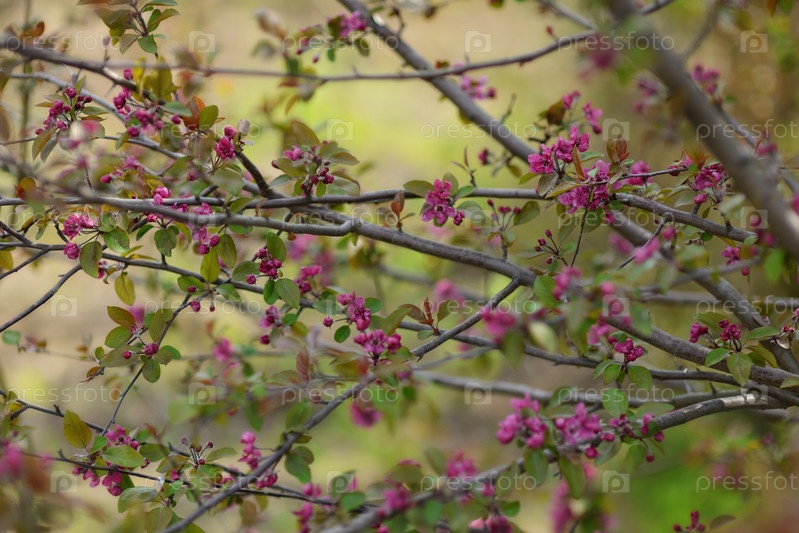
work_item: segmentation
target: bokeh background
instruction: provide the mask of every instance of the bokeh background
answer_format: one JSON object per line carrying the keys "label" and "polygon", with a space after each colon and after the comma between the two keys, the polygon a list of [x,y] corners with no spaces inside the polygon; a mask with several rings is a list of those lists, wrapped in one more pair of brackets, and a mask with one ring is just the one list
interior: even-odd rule
{"label": "bokeh background", "polygon": [[[353,81],[325,84],[309,102],[298,102],[287,112],[279,78],[217,75],[204,80],[202,99],[218,105],[226,124],[247,118],[259,132],[246,152],[270,178],[278,175],[269,163],[282,152],[282,135],[269,124],[297,118],[323,133],[332,119],[351,129],[351,139],[341,143],[362,161],[353,171],[364,191],[398,187],[412,179],[432,180],[450,171],[463,183],[467,179],[452,162],[462,162],[465,149],[474,167],[478,150],[498,147],[473,125],[461,122],[456,109],[423,81]],[[785,525],[799,482],[785,490],[696,490],[702,475],[791,475],[796,469],[793,425],[768,422],[762,415],[737,413],[712,417],[666,432],[665,453],[633,475],[627,491],[601,495],[603,509],[618,519],[618,531],[668,531],[673,523],[687,523],[690,510],[700,509],[704,519],[725,514],[758,518],[758,530],[767,531],[764,516]],[[498,394],[477,398],[433,385],[420,388],[418,399],[396,427],[355,428],[344,409],[314,430],[314,482],[326,484],[328,473],[356,469],[361,486],[380,479],[402,458],[423,459],[423,448],[433,445],[451,454],[460,449],[483,469],[514,459],[514,450],[495,441],[496,424],[509,411],[508,398]],[[0,346],[0,385],[23,392],[30,401],[76,411],[85,419],[103,424],[113,410],[112,396],[131,377],[118,370],[89,383],[80,383],[91,364],[81,356],[81,347],[98,347],[111,326],[104,307],[120,304],[112,289],[79,273],[60,290],[53,304],[44,305],[14,329],[48,343],[43,353],[18,353],[14,347]],[[542,111],[573,89],[604,111],[603,119],[629,124],[630,154],[660,169],[681,157],[682,141],[695,142],[682,128],[666,136],[653,120],[637,115],[632,105],[639,97],[633,71],[598,71],[588,55],[569,49],[531,63],[484,70],[499,97],[481,104],[496,117],[513,105],[508,124],[519,133],[528,134]],[[744,124],[781,124],[792,134],[775,138],[789,165],[798,140],[790,128],[796,116],[796,17],[769,18],[757,1],[753,3],[749,18],[722,11],[717,27],[688,61],[719,69],[730,111]],[[405,11],[404,38],[430,61],[484,61],[533,50],[551,42],[546,30],[550,24],[558,36],[581,30],[574,24],[541,12],[536,2],[509,2],[499,11],[482,0],[456,0],[441,7],[431,19],[412,9]],[[290,31],[322,22],[342,12],[336,1],[192,0],[178,2],[181,15],[162,24],[160,50],[170,60],[175,47],[208,46],[216,52],[213,65],[280,70],[282,62],[253,54],[258,42],[266,38],[255,21],[255,10],[266,7],[280,14]],[[195,371],[188,363],[172,363],[157,386],[141,382],[127,399],[118,421],[131,428],[147,423],[163,428],[174,445],[185,435],[236,447],[248,425],[242,413],[205,419],[186,399],[187,377]],[[244,349],[259,350],[257,321],[264,303],[253,297],[253,312],[234,311],[220,304],[217,313],[183,314],[168,340],[186,355],[209,355],[214,338],[225,336]],[[0,1],[2,26],[24,22],[26,9],[46,23],[47,31],[76,39],[78,57],[101,59],[98,43],[107,30],[89,8],[60,0]],[[576,371],[529,359],[513,370],[498,352],[445,367],[452,374],[510,381],[547,389],[562,385],[599,388],[589,371]],[[66,257],[50,258],[1,282],[2,321],[12,317],[49,288],[68,267]],[[490,293],[504,282],[463,267],[380,246],[384,264],[407,272],[454,279],[475,292]],[[335,280],[339,286],[386,299],[385,310],[407,302],[419,303],[430,291],[394,279],[376,283],[374,273],[351,259]],[[63,531],[101,530],[117,520],[115,498],[82,482],[67,496],[73,503],[72,512],[63,518]],[[683,50],[703,26],[708,9],[720,2],[681,0],[654,17],[659,28]],[[323,57],[315,67],[320,74],[396,72],[402,63],[390,50],[376,49],[368,59],[344,50],[332,65]],[[514,521],[526,532],[551,532],[550,504],[556,480],[543,487],[517,493],[523,507]],[[75,452],[62,440],[60,424],[46,415],[26,414],[35,450]],[[271,498],[261,531],[293,531],[297,505]],[[696,309],[651,306],[658,327],[686,335]],[[157,289],[175,280],[137,272],[137,305],[154,305],[164,299]],[[551,209],[519,232],[518,253],[558,222]],[[279,442],[285,408],[269,412],[257,440],[267,446]],[[794,285],[769,286],[755,276],[753,282],[731,278],[745,293],[793,295]],[[768,50],[756,54],[741,52],[741,27],[768,33]],[[235,512],[202,519],[205,531],[236,531],[240,523]],[[514,176],[478,169],[478,184],[487,187],[516,187]],[[255,357],[266,375],[294,366],[292,353],[282,357]],[[19,126],[19,95],[10,83],[3,93],[3,105]],[[584,242],[588,254],[606,250],[608,233],[600,229]],[[90,89],[110,99],[116,92],[107,81],[90,77]],[[674,369],[675,361],[653,350],[650,361]],[[32,108],[31,129],[45,117],[43,108]],[[430,228],[410,220],[408,230],[422,234]],[[143,54],[135,45],[123,58],[131,62]],[[592,136],[592,150],[603,151],[603,138]],[[177,265],[197,268],[188,256],[177,258]],[[604,468],[623,471],[622,456]],[[578,11],[595,2],[566,2]],[[50,88],[40,87],[33,101],[40,102]],[[478,51],[466,53],[478,32]],[[6,192],[14,177],[0,176]],[[219,371],[214,363],[203,362],[208,372]],[[281,483],[297,483],[283,472]],[[602,491],[600,473],[593,490]],[[341,255],[357,256],[351,248]]]}

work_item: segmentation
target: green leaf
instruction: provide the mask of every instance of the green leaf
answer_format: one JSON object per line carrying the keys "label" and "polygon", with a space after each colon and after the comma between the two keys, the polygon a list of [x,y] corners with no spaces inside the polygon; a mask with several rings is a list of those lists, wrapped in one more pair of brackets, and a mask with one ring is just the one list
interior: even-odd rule
{"label": "green leaf", "polygon": [[339,507],[346,513],[358,508],[366,501],[365,495],[360,492],[349,492],[351,493],[346,493],[341,496],[338,503]]}
{"label": "green leaf", "polygon": [[299,121],[294,121],[291,125],[291,131],[296,138],[299,144],[310,147],[322,144],[319,139],[313,131],[305,124]]}
{"label": "green leaf", "polygon": [[137,468],[145,465],[147,460],[138,452],[128,445],[118,445],[106,449],[102,454],[103,459],[112,464],[127,468]]}
{"label": "green leaf", "polygon": [[217,249],[213,248],[203,257],[201,264],[200,273],[205,281],[209,283],[213,283],[218,278],[221,271],[221,268],[218,261]]}
{"label": "green leaf", "polygon": [[548,307],[556,307],[559,302],[553,295],[553,290],[555,286],[555,281],[553,278],[546,276],[537,276],[534,282],[534,293],[541,303]]}
{"label": "green leaf", "polygon": [[502,352],[508,360],[512,368],[517,368],[524,354],[524,339],[522,334],[517,330],[512,330],[506,334],[502,340]]}
{"label": "green leaf", "polygon": [[159,496],[155,489],[147,487],[132,487],[124,490],[120,495],[118,501],[118,512],[122,513],[134,505],[153,501]]}
{"label": "green leaf", "polygon": [[799,386],[799,377],[789,377],[785,379],[784,379],[780,385],[780,388],[785,388]]}
{"label": "green leaf", "polygon": [[256,276],[260,273],[258,264],[253,261],[245,261],[235,266],[232,273],[232,280],[235,281],[242,282],[246,281],[247,276],[252,275],[256,275]]}
{"label": "green leaf", "polygon": [[766,326],[753,329],[748,336],[748,340],[757,340],[764,339],[776,336],[782,332],[778,329],[770,326]]}
{"label": "green leaf", "polygon": [[142,375],[148,382],[153,383],[157,382],[159,380],[161,373],[160,364],[153,358],[149,358],[149,357],[144,360],[142,371]]}
{"label": "green leaf", "polygon": [[236,449],[229,447],[225,447],[221,448],[215,449],[204,456],[208,462],[227,457],[232,457],[240,454]]}
{"label": "green leaf", "polygon": [[603,380],[604,384],[609,384],[615,382],[618,378],[621,373],[622,367],[621,363],[615,362],[607,366],[603,373]]}
{"label": "green leaf", "polygon": [[311,479],[311,473],[308,465],[304,458],[292,452],[291,452],[285,456],[285,467],[288,472],[295,477],[302,483],[309,483]]}
{"label": "green leaf", "polygon": [[111,348],[116,348],[121,346],[126,343],[131,336],[130,327],[118,326],[111,330],[106,336],[104,344]]}
{"label": "green leaf", "polygon": [[92,431],[84,421],[82,421],[78,415],[71,411],[67,410],[64,415],[63,424],[63,433],[68,443],[77,448],[85,448],[92,442]]}
{"label": "green leaf", "polygon": [[528,326],[528,330],[534,342],[542,348],[550,352],[556,352],[558,340],[555,330],[547,324],[541,321],[533,321]]}
{"label": "green leaf", "polygon": [[154,342],[160,343],[165,335],[167,325],[173,316],[173,311],[170,309],[160,309],[154,313],[149,322],[149,333],[152,340]]}
{"label": "green leaf", "polygon": [[145,516],[144,525],[145,529],[148,533],[162,531],[167,527],[176,516],[173,510],[167,507],[157,507],[147,512]]}
{"label": "green leaf", "polygon": [[653,383],[653,378],[651,372],[645,367],[637,365],[633,365],[628,367],[627,371],[628,375],[634,384],[635,383],[640,389],[649,390]]}
{"label": "green leaf", "polygon": [[772,248],[767,254],[764,262],[763,269],[768,283],[772,285],[778,283],[783,274],[785,251],[780,248]]}
{"label": "green leaf", "polygon": [[301,428],[303,424],[307,421],[311,413],[311,407],[310,403],[306,401],[303,401],[296,404],[289,409],[286,416],[285,429],[288,431]]}
{"label": "green leaf", "polygon": [[98,264],[102,257],[103,246],[98,241],[93,241],[83,245],[80,251],[79,261],[84,272],[91,277],[97,278],[99,273],[99,268]]}
{"label": "green leaf", "polygon": [[275,281],[275,290],[279,298],[285,302],[290,306],[294,308],[300,308],[300,292],[295,282],[290,279],[282,278]]}
{"label": "green leaf", "polygon": [[274,258],[283,262],[287,256],[287,251],[286,246],[282,239],[276,233],[267,233],[267,250]]}
{"label": "green leaf", "polygon": [[121,326],[125,326],[129,328],[135,327],[137,324],[135,319],[131,313],[127,310],[119,307],[111,306],[107,306],[107,313],[110,319]]}
{"label": "green leaf", "polygon": [[172,231],[163,227],[154,233],[154,239],[156,247],[161,254],[167,257],[171,257],[172,250],[177,246],[177,235]]}
{"label": "green leaf", "polygon": [[382,327],[383,330],[386,335],[390,335],[395,332],[406,315],[412,311],[412,307],[406,306],[401,306],[390,314],[383,320]]}
{"label": "green leaf", "polygon": [[342,343],[348,339],[351,333],[350,326],[348,325],[342,325],[335,331],[334,336],[334,340],[339,343]]}
{"label": "green leaf", "polygon": [[275,287],[276,285],[274,280],[270,280],[265,283],[264,287],[263,296],[266,303],[271,305],[275,303],[278,297]]}
{"label": "green leaf", "polygon": [[566,480],[568,487],[570,496],[574,499],[578,499],[582,496],[585,486],[585,473],[582,465],[579,461],[573,462],[569,461],[566,457],[561,456],[558,460],[559,467],[562,477]]}
{"label": "green leaf", "polygon": [[216,290],[218,294],[227,300],[236,303],[241,301],[241,297],[238,291],[232,284],[226,283],[218,286]]}
{"label": "green leaf", "polygon": [[21,336],[20,332],[13,330],[7,330],[2,333],[2,339],[3,343],[10,345],[18,345],[20,341]]}
{"label": "green leaf", "polygon": [[163,445],[157,444],[149,443],[140,445],[138,450],[142,455],[144,457],[151,462],[155,462],[160,461],[166,457],[169,456],[170,452],[169,448]]}
{"label": "green leaf", "polygon": [[526,473],[535,481],[536,487],[542,487],[548,477],[549,461],[543,450],[539,449],[529,449],[525,452],[524,459],[524,465]]}
{"label": "green leaf", "polygon": [[434,187],[432,183],[426,181],[420,180],[413,180],[405,183],[403,187],[405,190],[412,193],[420,198],[424,198],[429,191],[433,190]]}
{"label": "green leaf", "polygon": [[729,355],[727,360],[727,364],[731,374],[738,384],[743,386],[749,378],[752,364],[751,360],[745,354],[734,352]]}
{"label": "green leaf", "polygon": [[102,234],[106,246],[111,250],[117,253],[125,253],[130,247],[130,239],[127,233],[120,228],[116,228],[111,231]]}
{"label": "green leaf", "polygon": [[127,272],[122,272],[119,277],[115,281],[114,287],[117,295],[124,304],[133,305],[135,302],[135,287]]}
{"label": "green leaf", "polygon": [[232,267],[236,265],[237,259],[237,252],[235,244],[232,238],[229,234],[225,234],[220,237],[219,243],[217,244],[218,256],[224,262],[227,267]]}
{"label": "green leaf", "polygon": [[218,107],[214,105],[207,106],[200,112],[198,121],[200,129],[208,129],[213,126],[216,121],[218,117]]}
{"label": "green leaf", "polygon": [[730,350],[722,347],[711,350],[706,357],[704,365],[710,367],[725,359]]}
{"label": "green leaf", "polygon": [[605,389],[602,394],[602,400],[603,406],[607,412],[616,418],[626,413],[629,405],[628,403],[628,399],[624,392],[618,389]]}

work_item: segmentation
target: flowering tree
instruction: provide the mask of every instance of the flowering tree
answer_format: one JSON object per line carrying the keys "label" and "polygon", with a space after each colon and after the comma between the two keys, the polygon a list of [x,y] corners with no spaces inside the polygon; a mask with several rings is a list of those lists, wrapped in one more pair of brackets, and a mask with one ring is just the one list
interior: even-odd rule
{"label": "flowering tree", "polygon": [[[643,470],[686,450],[669,446],[669,434],[732,411],[758,412],[752,442],[771,447],[770,465],[782,473],[791,429],[774,423],[799,404],[799,364],[791,349],[798,316],[794,299],[767,294],[771,287],[793,288],[799,256],[799,187],[782,161],[773,128],[746,127],[732,118],[722,73],[690,58],[722,20],[778,26],[789,17],[793,1],[767,1],[761,9],[736,0],[713,1],[700,32],[690,43],[652,29],[649,16],[666,15],[673,2],[591,1],[583,12],[546,0],[507,5],[491,0],[495,17],[521,9],[547,17],[550,45],[509,57],[474,61],[499,35],[465,32],[466,61],[427,61],[404,34],[420,21],[404,8],[419,7],[431,25],[448,6],[414,2],[338,0],[345,13],[290,29],[276,10],[256,13],[263,40],[245,44],[281,68],[258,70],[214,66],[213,36],[192,31],[189,48],[170,49],[163,31],[179,17],[176,1],[81,0],[77,8],[101,19],[107,31],[104,51],[80,58],[31,13],[2,32],[0,136],[4,140],[0,261],[2,286],[44,264],[60,269],[57,281],[38,269],[29,302],[6,301],[2,337],[7,350],[47,358],[48,331],[31,331],[24,320],[40,309],[51,309],[53,325],[68,314],[80,318],[70,329],[86,387],[107,387],[114,393],[87,413],[29,397],[26,383],[3,383],[0,437],[1,521],[8,530],[37,531],[63,524],[62,510],[93,515],[92,494],[105,489],[117,502],[119,529],[173,532],[295,526],[299,531],[532,531],[536,491],[550,490],[553,531],[613,531],[624,521],[605,505],[610,493],[628,493]],[[332,83],[381,81],[412,87],[428,82],[468,122],[488,135],[484,147],[411,180],[392,175],[403,187],[362,190],[363,161],[377,155],[350,152],[351,124],[339,120],[319,129],[303,121],[303,105]],[[477,465],[474,451],[416,443],[417,456],[365,470],[318,468],[314,459],[337,445],[313,439],[332,418],[353,427],[393,430],[397,441],[411,424],[434,425],[436,420],[410,414],[421,396],[439,388],[464,390],[467,409],[492,402],[491,430],[475,435],[482,449],[511,458],[506,463]],[[531,89],[489,84],[486,69],[528,63],[578,50],[589,82],[546,106],[537,117],[518,117],[509,94]],[[642,138],[592,104],[592,77],[609,70],[634,80],[641,97],[628,110],[645,127],[672,140],[668,162],[641,159]],[[283,94],[264,106],[268,121],[229,120],[223,106],[206,101],[207,80],[243,76],[279,77]],[[499,359],[512,370],[557,365],[590,374],[593,386],[537,388],[521,380],[486,380],[483,363]],[[689,498],[672,516],[648,516],[650,530],[705,531],[730,521]],[[337,60],[383,47],[404,62],[397,72],[329,74]],[[63,285],[80,277],[107,312],[100,317],[59,294]],[[744,53],[767,52],[769,35],[743,26],[733,45]],[[246,325],[236,335],[215,324],[222,305]],[[280,142],[258,148],[267,165],[254,154],[255,127],[274,133]],[[180,380],[182,402],[162,405],[157,391]],[[508,111],[493,117],[481,105],[504,98]],[[156,398],[143,413],[130,407],[136,396]],[[267,503],[292,512],[289,522],[269,515]],[[516,135],[511,120],[534,126],[535,135]],[[377,450],[360,441],[356,463]],[[58,440],[36,438],[47,427],[58,427]],[[104,337],[81,336],[98,323]],[[386,260],[396,249],[414,260]],[[688,327],[674,318],[676,308],[690,318]],[[559,26],[581,30],[558,38]],[[411,288],[386,292],[385,283]],[[275,118],[282,103],[287,119]]]}

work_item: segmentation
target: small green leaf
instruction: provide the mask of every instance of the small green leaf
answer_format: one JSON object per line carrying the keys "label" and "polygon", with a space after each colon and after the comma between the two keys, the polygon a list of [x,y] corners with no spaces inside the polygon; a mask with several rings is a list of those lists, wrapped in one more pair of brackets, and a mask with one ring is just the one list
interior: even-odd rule
{"label": "small green leaf", "polygon": [[554,297],[553,290],[555,286],[555,282],[553,278],[546,276],[537,276],[534,282],[534,293],[541,303],[548,307],[554,307],[558,305],[559,301]]}
{"label": "small green leaf", "polygon": [[776,328],[770,326],[766,326],[753,329],[748,336],[748,340],[757,340],[764,339],[776,336],[780,334],[780,330]]}
{"label": "small green leaf", "polygon": [[304,458],[292,452],[286,455],[285,463],[285,467],[288,472],[295,477],[302,483],[309,483],[311,478],[310,468]]}
{"label": "small green leaf", "polygon": [[582,465],[579,461],[573,462],[569,461],[566,457],[562,456],[558,460],[558,464],[562,477],[566,480],[570,494],[573,499],[578,499],[582,496],[585,486],[585,472]]}
{"label": "small green leaf", "polygon": [[204,280],[209,283],[213,283],[218,278],[221,271],[221,268],[218,261],[218,255],[215,248],[211,248],[209,252],[203,256],[201,264],[200,272]]}
{"label": "small green leaf", "polygon": [[285,261],[287,254],[287,250],[284,242],[276,233],[267,233],[267,250],[276,260]]}
{"label": "small green leaf", "polygon": [[161,254],[167,257],[171,257],[172,250],[177,246],[177,235],[168,229],[162,228],[155,232],[154,236],[154,240],[156,247]]}
{"label": "small green leaf", "polygon": [[524,465],[526,473],[535,481],[536,487],[542,487],[547,478],[549,469],[549,461],[542,449],[530,449],[525,452],[524,459]]}
{"label": "small green leaf", "polygon": [[405,183],[403,187],[405,190],[412,193],[417,196],[421,198],[425,198],[426,194],[433,189],[433,184],[429,182],[421,180],[413,180]]}
{"label": "small green leaf", "polygon": [[18,345],[20,341],[21,336],[20,332],[13,330],[7,330],[2,333],[2,339],[3,343],[10,345]]}
{"label": "small green leaf", "polygon": [[653,378],[651,372],[645,367],[637,365],[633,365],[628,367],[627,371],[628,375],[634,384],[635,383],[640,389],[649,390],[653,383]]}
{"label": "small green leaf", "polygon": [[102,453],[102,457],[109,463],[126,468],[137,468],[145,465],[147,460],[138,452],[128,445],[119,445],[108,448]]}
{"label": "small green leaf", "polygon": [[738,384],[743,386],[749,378],[752,364],[751,360],[745,354],[734,352],[729,355],[727,360],[727,364],[731,374]]}
{"label": "small green leaf", "polygon": [[77,448],[85,448],[92,442],[92,431],[84,421],[82,421],[78,415],[71,411],[67,410],[64,415],[63,424],[63,433],[68,443]]}
{"label": "small green leaf", "polygon": [[237,261],[237,252],[235,244],[232,237],[228,234],[225,234],[220,237],[219,243],[217,244],[218,256],[224,262],[226,266],[231,267],[235,266]]}
{"label": "small green leaf", "polygon": [[135,302],[135,287],[127,272],[122,272],[115,282],[114,287],[117,295],[124,304],[133,305]]}
{"label": "small green leaf", "polygon": [[119,307],[111,306],[107,306],[107,313],[110,319],[121,326],[125,326],[129,328],[135,327],[137,324],[135,319],[131,313],[127,310]]}
{"label": "small green leaf", "polygon": [[160,343],[165,335],[167,325],[173,316],[173,311],[169,309],[160,309],[154,313],[149,322],[149,332],[151,339],[155,342]]}
{"label": "small green leaf", "polygon": [[147,487],[132,487],[124,490],[120,495],[118,501],[118,512],[122,513],[134,505],[137,504],[150,502],[154,500],[158,497],[158,493],[155,489]]}
{"label": "small green leaf", "polygon": [[142,371],[142,375],[148,382],[153,383],[157,382],[159,380],[161,373],[160,364],[153,358],[149,358],[149,357],[144,360]]}
{"label": "small green leaf", "polygon": [[605,389],[602,394],[602,400],[603,406],[608,413],[617,418],[626,413],[628,408],[628,399],[624,392],[618,389]]}
{"label": "small green leaf", "polygon": [[730,350],[722,347],[711,350],[706,357],[704,365],[710,367],[725,359]]}
{"label": "small green leaf", "polygon": [[508,360],[512,368],[517,368],[524,354],[524,339],[521,333],[515,329],[506,334],[502,340],[502,352]]}
{"label": "small green leaf", "polygon": [[80,264],[84,272],[91,277],[97,278],[99,273],[99,266],[98,264],[102,257],[103,246],[98,241],[93,241],[83,245],[79,256]]}
{"label": "small green leaf", "polygon": [[111,250],[117,253],[125,253],[130,247],[130,239],[127,233],[120,228],[116,228],[111,231],[102,234],[106,246]]}
{"label": "small green leaf", "polygon": [[290,306],[294,308],[300,308],[300,292],[295,282],[290,279],[282,278],[275,281],[275,290],[279,298],[285,302]]}
{"label": "small green leaf", "polygon": [[345,341],[349,338],[351,331],[349,325],[342,325],[335,331],[334,336],[334,340],[339,343],[343,343]]}
{"label": "small green leaf", "polygon": [[300,428],[309,419],[311,412],[311,406],[309,402],[303,401],[292,406],[287,413],[286,417],[285,428],[289,431]]}

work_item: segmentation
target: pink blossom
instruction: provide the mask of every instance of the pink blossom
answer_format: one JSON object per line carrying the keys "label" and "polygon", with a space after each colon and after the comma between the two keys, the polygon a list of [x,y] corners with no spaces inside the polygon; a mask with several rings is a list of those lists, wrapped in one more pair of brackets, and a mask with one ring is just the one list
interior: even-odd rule
{"label": "pink blossom", "polygon": [[591,103],[589,102],[584,105],[582,109],[584,113],[585,117],[587,121],[592,127],[594,133],[598,134],[602,133],[602,128],[598,121],[599,117],[603,114],[602,110],[592,107]]}
{"label": "pink blossom", "polygon": [[379,358],[386,351],[393,355],[401,346],[401,338],[399,334],[395,333],[388,337],[382,330],[379,329],[369,333],[363,332],[356,335],[353,339],[355,343],[361,345],[365,350],[369,354],[375,359]]}
{"label": "pink blossom", "polygon": [[485,307],[480,310],[480,317],[485,325],[487,331],[493,338],[495,342],[500,342],[508,332],[517,325],[517,317],[509,312],[504,310],[496,309],[492,309]]}
{"label": "pink blossom", "polygon": [[345,307],[345,313],[349,323],[355,323],[357,331],[363,331],[369,327],[371,320],[371,310],[365,307],[365,299],[361,297],[357,297],[354,291],[352,294],[341,294],[337,296],[337,302]]}
{"label": "pink blossom", "polygon": [[564,104],[566,110],[570,110],[574,104],[575,100],[579,99],[580,95],[580,91],[573,91],[563,96],[562,100]]}
{"label": "pink blossom", "polygon": [[227,362],[230,360],[234,353],[233,347],[228,338],[222,337],[216,345],[214,346],[213,353],[216,359],[221,362]]}
{"label": "pink blossom", "polygon": [[426,193],[425,202],[422,207],[421,214],[421,220],[426,222],[433,219],[436,225],[441,226],[447,222],[448,218],[452,218],[455,225],[460,225],[464,217],[464,213],[454,209],[454,198],[451,197],[450,191],[452,186],[451,182],[436,179],[434,183],[434,188]]}
{"label": "pink blossom", "polygon": [[228,136],[224,136],[219,139],[219,141],[215,144],[214,149],[219,158],[223,160],[228,160],[236,158],[235,150],[235,146],[232,140]]}
{"label": "pink blossom", "polygon": [[80,248],[75,244],[70,242],[65,245],[63,251],[64,255],[66,255],[69,259],[74,260],[78,259],[80,252]]}
{"label": "pink blossom", "polygon": [[65,236],[71,240],[76,236],[84,229],[95,229],[95,224],[88,216],[72,213],[64,222],[62,231]]}
{"label": "pink blossom", "polygon": [[477,473],[477,469],[474,464],[474,462],[470,459],[465,458],[462,451],[458,450],[453,458],[448,462],[446,470],[446,475],[451,478],[457,478],[469,476],[473,476]]}
{"label": "pink blossom", "polygon": [[660,242],[657,237],[652,239],[643,246],[636,248],[633,253],[634,260],[637,265],[643,263],[655,255],[658,251],[660,247]]}
{"label": "pink blossom", "polygon": [[359,402],[355,401],[350,404],[350,414],[355,425],[366,428],[372,427],[374,425],[381,419],[382,413],[370,405],[363,405]]}

